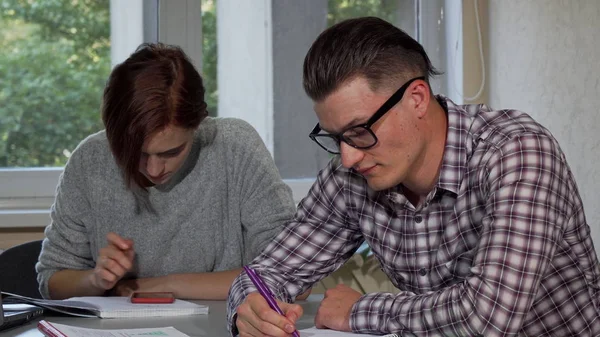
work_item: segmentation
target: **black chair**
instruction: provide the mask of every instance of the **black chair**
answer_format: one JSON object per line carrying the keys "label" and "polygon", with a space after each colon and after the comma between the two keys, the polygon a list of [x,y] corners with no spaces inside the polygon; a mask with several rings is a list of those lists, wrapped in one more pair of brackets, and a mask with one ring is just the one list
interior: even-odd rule
{"label": "black chair", "polygon": [[0,254],[0,291],[7,292],[34,298],[42,298],[38,289],[37,274],[35,270],[35,265],[37,262],[40,254],[42,239],[21,244],[8,249]]}

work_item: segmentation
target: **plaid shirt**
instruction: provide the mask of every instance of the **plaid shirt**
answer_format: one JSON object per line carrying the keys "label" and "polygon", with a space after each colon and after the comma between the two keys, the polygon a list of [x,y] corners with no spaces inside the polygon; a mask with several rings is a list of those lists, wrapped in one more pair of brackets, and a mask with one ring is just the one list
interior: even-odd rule
{"label": "plaid shirt", "polygon": [[[526,114],[515,110],[494,111],[484,105],[456,105],[444,96],[437,96],[448,113],[448,132],[440,175],[436,184],[422,205],[415,207],[403,195],[401,186],[378,192],[371,190],[363,177],[353,170],[343,168],[336,157],[319,174],[309,193],[299,205],[296,216],[253,263],[252,267],[258,271],[279,299],[289,302],[316,282],[337,269],[366,241],[386,274],[401,293],[373,293],[364,295],[351,307],[350,326],[354,332],[367,333],[409,332],[421,336],[600,336],[600,269],[576,184],[559,145],[550,133]],[[235,310],[248,293],[255,290],[247,276],[242,273],[230,290],[228,309],[229,328],[234,329]]]}

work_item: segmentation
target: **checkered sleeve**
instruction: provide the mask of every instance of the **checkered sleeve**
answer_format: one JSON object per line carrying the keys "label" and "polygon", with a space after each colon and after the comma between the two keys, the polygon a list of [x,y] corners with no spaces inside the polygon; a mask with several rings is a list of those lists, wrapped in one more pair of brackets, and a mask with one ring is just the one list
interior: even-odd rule
{"label": "checkered sleeve", "polygon": [[[278,299],[291,303],[295,297],[310,288],[313,284],[337,269],[351,257],[363,240],[357,222],[350,220],[344,197],[345,174],[339,172],[340,166],[334,158],[319,174],[309,193],[300,203],[294,219],[285,226],[283,230],[250,265],[262,277]],[[228,328],[232,335],[236,335],[235,326],[236,310],[248,294],[256,290],[244,272],[233,283],[229,293],[227,310]]]}
{"label": "checkered sleeve", "polygon": [[[408,331],[418,336],[516,336],[521,329],[526,315],[530,310],[542,277],[555,252],[561,232],[561,224],[571,221],[570,198],[573,192],[569,180],[569,170],[557,143],[546,134],[525,133],[503,143],[500,147],[490,146],[485,169],[477,175],[479,191],[466,191],[485,200],[485,214],[480,228],[481,232],[479,246],[468,277],[463,281],[440,290],[417,294],[405,292],[397,294],[377,293],[364,295],[352,308],[350,323],[353,331],[363,333],[381,333]],[[472,199],[474,204],[482,201]]]}

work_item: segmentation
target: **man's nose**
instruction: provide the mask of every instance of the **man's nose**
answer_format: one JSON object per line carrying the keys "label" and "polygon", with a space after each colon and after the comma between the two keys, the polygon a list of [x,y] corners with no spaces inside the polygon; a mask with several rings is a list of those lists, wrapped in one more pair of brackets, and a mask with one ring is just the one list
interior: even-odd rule
{"label": "man's nose", "polygon": [[362,160],[364,156],[364,152],[361,150],[353,147],[342,141],[340,144],[340,153],[342,161],[342,165],[348,169],[353,167],[357,164]]}

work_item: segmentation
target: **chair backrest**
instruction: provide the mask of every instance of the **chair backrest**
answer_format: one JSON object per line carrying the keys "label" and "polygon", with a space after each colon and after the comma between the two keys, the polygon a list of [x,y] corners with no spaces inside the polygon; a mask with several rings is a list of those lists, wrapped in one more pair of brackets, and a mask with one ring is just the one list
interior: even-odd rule
{"label": "chair backrest", "polygon": [[0,254],[0,289],[4,292],[8,292],[34,298],[41,298],[39,291],[39,286],[37,280],[37,274],[35,270],[35,265],[37,262],[40,254],[42,239],[21,244],[8,249]]}

